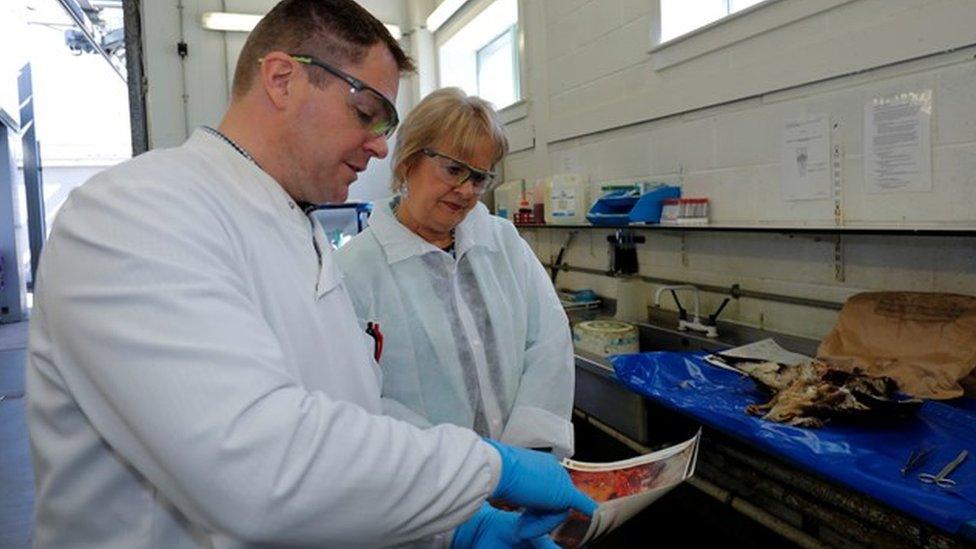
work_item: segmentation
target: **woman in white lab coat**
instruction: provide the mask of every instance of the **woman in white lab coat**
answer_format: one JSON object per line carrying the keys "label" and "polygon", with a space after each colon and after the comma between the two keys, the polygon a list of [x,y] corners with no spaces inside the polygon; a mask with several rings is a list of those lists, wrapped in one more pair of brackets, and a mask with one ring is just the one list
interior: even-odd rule
{"label": "woman in white lab coat", "polygon": [[378,202],[368,228],[338,251],[337,259],[361,323],[379,323],[385,345],[379,362],[383,372],[384,412],[421,426],[451,423],[474,429],[479,434],[519,446],[552,449],[558,456],[573,454],[572,412],[574,373],[571,339],[567,318],[542,265],[510,221],[491,215],[479,199],[494,181],[494,168],[507,151],[507,142],[496,114],[488,102],[453,87],[429,94],[410,114],[399,131],[394,160],[393,198]]}

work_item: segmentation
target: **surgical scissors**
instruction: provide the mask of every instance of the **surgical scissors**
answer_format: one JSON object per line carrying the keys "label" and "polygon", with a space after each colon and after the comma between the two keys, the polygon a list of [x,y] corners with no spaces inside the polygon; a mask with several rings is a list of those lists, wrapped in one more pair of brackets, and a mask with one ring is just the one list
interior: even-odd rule
{"label": "surgical scissors", "polygon": [[935,449],[934,447],[929,447],[917,449],[912,451],[908,459],[900,471],[902,476],[905,477],[913,469],[914,469],[923,463],[926,459]]}
{"label": "surgical scissors", "polygon": [[963,450],[956,458],[949,463],[936,475],[932,475],[928,473],[923,473],[918,476],[919,480],[924,483],[933,484],[943,488],[950,488],[956,485],[955,481],[946,477],[954,471],[968,456],[968,450]]}

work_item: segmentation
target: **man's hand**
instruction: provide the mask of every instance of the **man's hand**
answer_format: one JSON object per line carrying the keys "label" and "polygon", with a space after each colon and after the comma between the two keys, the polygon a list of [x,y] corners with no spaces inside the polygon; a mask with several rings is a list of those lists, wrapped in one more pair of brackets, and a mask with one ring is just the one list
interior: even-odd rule
{"label": "man's hand", "polygon": [[575,487],[566,471],[557,459],[552,455],[506,445],[490,439],[485,439],[487,443],[494,447],[501,456],[502,465],[499,483],[491,497],[519,507],[523,507],[530,511],[545,514],[552,512],[564,512],[573,508],[591,517],[598,506],[593,500]]}
{"label": "man's hand", "polygon": [[551,513],[540,515],[528,512],[522,513],[502,511],[484,503],[476,514],[456,530],[451,549],[467,549],[471,548],[486,549],[518,548],[523,549],[558,549],[558,546],[547,534],[566,519],[568,513]]}

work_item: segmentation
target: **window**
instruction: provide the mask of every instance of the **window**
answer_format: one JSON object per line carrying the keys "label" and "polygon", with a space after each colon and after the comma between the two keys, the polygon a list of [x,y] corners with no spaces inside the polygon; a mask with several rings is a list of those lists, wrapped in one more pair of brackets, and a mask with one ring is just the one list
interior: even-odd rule
{"label": "window", "polygon": [[661,35],[660,39],[662,43],[683,35],[759,3],[765,0],[697,0],[693,3],[686,0],[660,0],[661,16]]}
{"label": "window", "polygon": [[479,96],[493,103],[498,110],[515,103],[521,99],[518,51],[518,0],[495,0],[442,43],[439,49],[439,78],[441,86],[456,86],[464,89],[466,93]]}
{"label": "window", "polygon": [[477,81],[478,95],[500,107],[509,105],[518,100],[518,62],[515,44],[516,26],[512,26],[476,53],[477,68]]}

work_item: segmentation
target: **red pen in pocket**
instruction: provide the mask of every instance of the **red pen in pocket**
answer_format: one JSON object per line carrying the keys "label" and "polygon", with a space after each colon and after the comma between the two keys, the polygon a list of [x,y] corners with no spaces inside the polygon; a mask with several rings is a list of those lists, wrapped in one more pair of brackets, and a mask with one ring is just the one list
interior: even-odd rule
{"label": "red pen in pocket", "polygon": [[383,336],[380,330],[379,323],[367,322],[366,329],[366,333],[374,339],[374,360],[378,363],[381,357],[383,349]]}

